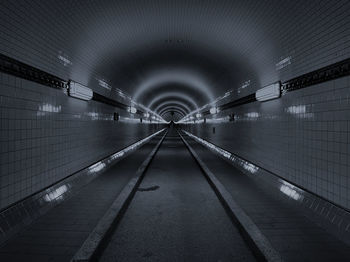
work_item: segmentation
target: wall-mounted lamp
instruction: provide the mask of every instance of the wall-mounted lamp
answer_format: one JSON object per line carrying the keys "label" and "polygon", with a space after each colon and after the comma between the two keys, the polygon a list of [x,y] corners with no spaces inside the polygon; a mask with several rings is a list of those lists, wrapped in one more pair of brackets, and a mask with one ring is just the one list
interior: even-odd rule
{"label": "wall-mounted lamp", "polygon": [[134,114],[138,111],[137,110],[135,107],[131,106],[129,107],[128,107],[127,111],[133,114]]}
{"label": "wall-mounted lamp", "polygon": [[261,101],[266,101],[274,99],[279,98],[281,94],[281,90],[280,86],[281,86],[280,82],[278,82],[273,84],[272,84],[256,91],[255,98],[256,96],[256,100]]}
{"label": "wall-mounted lamp", "polygon": [[89,88],[76,82],[70,80],[69,82],[68,93],[69,96],[73,97],[87,101],[92,99],[93,95],[93,91]]}
{"label": "wall-mounted lamp", "polygon": [[211,109],[210,107],[210,114],[217,114],[219,111],[220,110],[216,107],[212,107]]}

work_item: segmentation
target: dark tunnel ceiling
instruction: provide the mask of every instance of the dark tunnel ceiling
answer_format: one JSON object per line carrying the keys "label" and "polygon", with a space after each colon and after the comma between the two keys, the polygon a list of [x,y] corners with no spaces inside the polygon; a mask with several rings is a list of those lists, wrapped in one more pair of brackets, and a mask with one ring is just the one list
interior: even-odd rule
{"label": "dark tunnel ceiling", "polygon": [[[157,0],[138,1],[134,0],[122,1],[49,0],[45,1],[40,0],[24,1],[1,1],[1,24],[3,28],[11,28],[7,32],[8,41],[23,49],[23,53],[13,51],[9,45],[2,45],[2,52],[66,79],[72,79],[88,86],[96,91],[118,99],[115,89],[120,89],[129,94],[135,101],[163,113],[167,119],[176,108],[176,118],[214,100],[229,90],[234,90],[234,96],[239,97],[253,92],[260,87],[298,74],[302,60],[309,59],[310,63],[317,58],[321,46],[311,46],[305,55],[305,44],[300,39],[306,39],[317,36],[319,40],[331,38],[337,43],[336,36],[332,36],[330,32],[322,31],[318,25],[327,22],[327,13],[339,11],[343,8],[349,8],[349,1],[329,1],[301,0],[279,1],[275,0],[261,1],[251,0],[203,1],[179,0],[173,1]],[[102,79],[113,88],[108,90],[98,85],[97,79]],[[287,58],[290,64],[284,68],[278,68],[277,64]],[[22,27],[12,22],[14,18],[24,20]],[[248,80],[249,88],[241,88]],[[337,22],[341,25],[341,15]],[[18,41],[21,37],[27,41]]]}

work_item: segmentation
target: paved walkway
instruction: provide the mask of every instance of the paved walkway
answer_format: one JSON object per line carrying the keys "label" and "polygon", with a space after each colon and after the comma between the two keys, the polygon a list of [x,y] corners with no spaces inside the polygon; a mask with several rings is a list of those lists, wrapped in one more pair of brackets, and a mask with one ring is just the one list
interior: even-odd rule
{"label": "paved walkway", "polygon": [[180,138],[174,130],[170,130],[158,152],[148,169],[138,191],[113,235],[109,244],[101,257],[101,261],[190,261],[256,261],[237,228],[232,223],[214,192],[209,185],[201,171]]}
{"label": "paved walkway", "polygon": [[37,262],[44,261],[69,261],[85,240],[103,215],[123,188],[136,172],[138,168],[146,158],[161,137],[156,135],[151,141],[129,156],[119,162],[79,191],[76,195],[54,208],[29,226],[0,248],[0,261],[33,261]]}
{"label": "paved walkway", "polygon": [[300,209],[289,200],[283,196],[281,192],[262,182],[261,179],[257,180],[244,174],[224,160],[213,153],[203,146],[199,144],[189,137],[185,136],[186,139],[204,162],[231,194],[236,201],[244,210],[260,229],[268,239],[272,245],[282,256],[285,261],[349,261],[350,255],[350,247],[325,231],[307,218]]}

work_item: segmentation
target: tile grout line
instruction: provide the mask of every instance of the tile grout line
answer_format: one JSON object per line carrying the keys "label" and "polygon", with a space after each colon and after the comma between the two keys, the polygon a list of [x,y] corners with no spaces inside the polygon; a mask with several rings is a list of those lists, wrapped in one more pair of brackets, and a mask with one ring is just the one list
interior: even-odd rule
{"label": "tile grout line", "polygon": [[242,233],[248,238],[249,242],[254,248],[253,252],[260,258],[266,261],[283,261],[281,255],[273,248],[271,244],[256,225],[244,211],[236,202],[231,195],[222,184],[210,170],[179,132],[178,132],[183,142],[200,167],[207,179],[209,183],[229,213],[239,225],[243,232]]}
{"label": "tile grout line", "polygon": [[[74,195],[84,186],[88,184],[119,161],[128,156],[147,143],[155,136],[166,130],[164,128],[135,142],[125,147],[120,150],[109,155],[71,174],[49,186],[11,205],[0,211],[0,247],[2,246],[21,230],[46,213],[53,208]],[[93,170],[96,165],[103,167],[101,170]],[[22,218],[19,222],[14,221],[12,217]],[[40,211],[33,212],[33,209],[38,207]],[[5,229],[1,224],[2,221],[6,225]],[[68,189],[59,191],[60,188]],[[21,215],[20,210],[24,210]]]}
{"label": "tile grout line", "polygon": [[103,250],[104,245],[106,245],[108,240],[108,236],[113,230],[115,226],[122,217],[131,201],[135,193],[137,188],[141,182],[144,176],[147,169],[160,147],[167,134],[167,130],[155,147],[138,169],[135,175],[128,183],[121,192],[90,234],[79,249],[75,254],[71,260],[72,262],[85,261],[92,261],[97,260],[97,257]]}

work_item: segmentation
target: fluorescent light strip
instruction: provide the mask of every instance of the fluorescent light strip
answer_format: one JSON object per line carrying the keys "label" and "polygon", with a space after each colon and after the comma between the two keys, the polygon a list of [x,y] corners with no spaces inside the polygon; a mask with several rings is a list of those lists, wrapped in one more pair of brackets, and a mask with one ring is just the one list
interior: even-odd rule
{"label": "fluorescent light strip", "polygon": [[255,95],[257,100],[260,101],[266,101],[274,99],[279,98],[281,94],[280,82],[279,82],[272,84],[261,89],[257,90]]}
{"label": "fluorescent light strip", "polygon": [[93,95],[93,91],[89,88],[83,85],[73,81],[69,81],[69,87],[68,92],[69,96],[84,100],[86,100],[87,101],[92,99]]}

